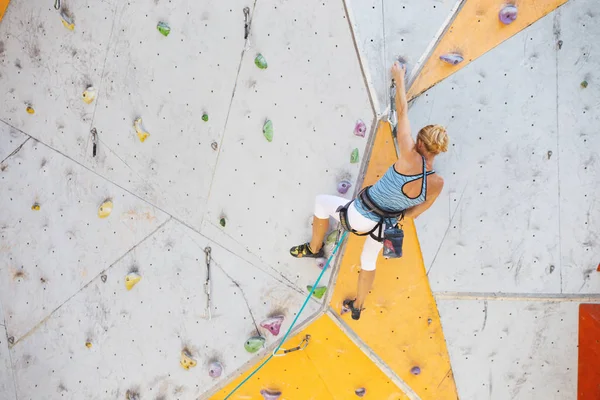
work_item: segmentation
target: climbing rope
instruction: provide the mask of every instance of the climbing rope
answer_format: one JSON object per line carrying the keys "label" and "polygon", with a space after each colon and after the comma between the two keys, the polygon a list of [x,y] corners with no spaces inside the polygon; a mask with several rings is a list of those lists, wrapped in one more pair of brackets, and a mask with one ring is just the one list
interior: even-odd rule
{"label": "climbing rope", "polygon": [[[330,255],[321,272],[317,278],[299,311],[285,334],[279,344],[266,360],[262,363],[228,394],[224,400],[228,399],[242,386],[251,378],[265,365],[275,356],[279,356],[281,354],[277,354],[281,347],[285,342],[290,333],[314,292],[332,259],[337,252],[341,244],[344,240],[348,232],[344,231],[337,243],[331,255]],[[303,343],[308,343],[310,336],[303,338]],[[304,349],[305,345],[301,344],[297,349]]]}

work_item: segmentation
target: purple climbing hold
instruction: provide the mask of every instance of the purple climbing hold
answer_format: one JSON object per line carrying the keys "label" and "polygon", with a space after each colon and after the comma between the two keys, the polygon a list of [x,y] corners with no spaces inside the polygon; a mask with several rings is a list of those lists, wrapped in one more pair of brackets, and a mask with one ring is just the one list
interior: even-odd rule
{"label": "purple climbing hold", "polygon": [[341,310],[340,315],[344,315],[346,313],[350,312],[351,310],[348,306],[344,300]]}
{"label": "purple climbing hold", "polygon": [[278,400],[281,398],[282,394],[280,391],[264,389],[260,391],[260,393],[263,397],[264,400]]}
{"label": "purple climbing hold", "polygon": [[361,137],[365,137],[366,131],[366,127],[365,123],[361,120],[358,120],[356,123],[354,130],[354,135]]}
{"label": "purple climbing hold", "polygon": [[327,259],[325,258],[317,258],[316,260],[316,264],[318,268],[322,270],[325,266],[327,263]]}
{"label": "purple climbing hold", "polygon": [[414,375],[418,375],[422,372],[421,371],[420,367],[416,366],[411,369],[411,373]]}
{"label": "purple climbing hold", "polygon": [[506,25],[510,24],[515,21],[517,17],[518,11],[517,7],[514,5],[507,5],[500,10],[499,14],[499,18],[502,23]]}
{"label": "purple climbing hold", "polygon": [[338,193],[342,194],[346,194],[347,193],[349,188],[352,186],[351,182],[350,182],[346,180],[342,180],[342,181],[338,183],[337,188]]}
{"label": "purple climbing hold", "polygon": [[463,61],[463,56],[457,53],[450,53],[439,56],[440,60],[452,65],[456,65]]}
{"label": "purple climbing hold", "polygon": [[221,364],[217,361],[214,361],[210,363],[209,368],[209,376],[213,378],[219,378],[223,372],[223,368]]}
{"label": "purple climbing hold", "polygon": [[281,325],[284,319],[284,316],[280,315],[279,316],[271,317],[265,320],[260,323],[260,326],[266,329],[272,334],[275,336],[279,335]]}
{"label": "purple climbing hold", "polygon": [[364,388],[359,388],[355,390],[355,394],[359,397],[364,397],[366,393],[366,389]]}

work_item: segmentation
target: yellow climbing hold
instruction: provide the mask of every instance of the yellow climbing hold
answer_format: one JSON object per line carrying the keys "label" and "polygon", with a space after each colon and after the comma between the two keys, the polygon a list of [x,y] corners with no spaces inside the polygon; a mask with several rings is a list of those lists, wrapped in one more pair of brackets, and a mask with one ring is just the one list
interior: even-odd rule
{"label": "yellow climbing hold", "polygon": [[91,103],[95,100],[96,96],[96,90],[94,87],[90,86],[83,92],[83,100],[86,104],[90,104]]}
{"label": "yellow climbing hold", "polygon": [[142,119],[143,118],[139,117],[135,119],[134,123],[134,127],[136,131],[138,137],[141,142],[144,142],[148,136],[150,136],[148,132],[144,131],[142,127]]}
{"label": "yellow climbing hold", "polygon": [[131,290],[141,279],[140,275],[134,272],[132,272],[125,276],[125,285],[127,290]]}
{"label": "yellow climbing hold", "polygon": [[33,114],[35,113],[35,111],[31,106],[27,106],[26,111],[28,112],[26,113]]}
{"label": "yellow climbing hold", "polygon": [[34,203],[31,208],[32,210],[39,211],[40,209],[40,205],[38,203]]}
{"label": "yellow climbing hold", "polygon": [[88,341],[88,342],[85,343],[85,345],[88,349],[91,348],[92,348],[92,343]]}
{"label": "yellow climbing hold", "polygon": [[185,369],[188,370],[193,367],[197,366],[197,362],[193,359],[191,358],[191,354],[185,348],[181,353],[180,365]]}
{"label": "yellow climbing hold", "polygon": [[113,205],[112,201],[108,200],[107,200],[103,203],[102,203],[98,210],[98,217],[101,218],[105,218],[109,216],[112,211],[113,207]]}
{"label": "yellow climbing hold", "polygon": [[60,14],[61,20],[65,28],[66,28],[69,30],[73,31],[75,26],[73,21],[71,17],[66,14],[64,10],[62,10]]}

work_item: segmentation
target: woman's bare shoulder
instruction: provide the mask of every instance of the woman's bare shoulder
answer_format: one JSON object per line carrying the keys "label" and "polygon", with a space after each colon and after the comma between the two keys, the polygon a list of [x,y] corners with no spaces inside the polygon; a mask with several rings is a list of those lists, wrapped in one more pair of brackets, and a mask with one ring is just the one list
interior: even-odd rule
{"label": "woman's bare shoulder", "polygon": [[431,175],[430,174],[428,181],[428,188],[429,188],[434,192],[441,192],[442,189],[444,184],[444,180],[442,176],[436,173]]}

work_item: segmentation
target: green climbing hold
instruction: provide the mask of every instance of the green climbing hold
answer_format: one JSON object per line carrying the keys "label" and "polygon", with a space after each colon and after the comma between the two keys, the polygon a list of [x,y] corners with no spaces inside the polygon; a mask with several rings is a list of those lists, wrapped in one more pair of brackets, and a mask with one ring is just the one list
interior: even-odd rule
{"label": "green climbing hold", "polygon": [[209,119],[208,114],[204,113],[202,116],[202,120],[205,122],[207,122]]}
{"label": "green climbing hold", "polygon": [[169,35],[171,29],[170,29],[169,25],[164,22],[160,22],[157,24],[157,28],[160,33],[165,36],[165,37]]}
{"label": "green climbing hold", "polygon": [[581,82],[580,86],[583,88],[587,88],[588,84],[589,83],[585,80]]}
{"label": "green climbing hold", "polygon": [[352,152],[351,155],[350,162],[354,164],[354,163],[358,163],[359,159],[359,151],[356,147]]}
{"label": "green climbing hold", "polygon": [[266,60],[262,54],[258,54],[255,59],[255,64],[258,68],[263,69],[267,69],[268,65]]}
{"label": "green climbing hold", "polygon": [[250,353],[254,353],[264,346],[266,339],[260,336],[255,336],[250,338],[245,342],[244,346],[246,350]]}
{"label": "green climbing hold", "polygon": [[272,142],[273,138],[273,124],[271,120],[267,120],[264,124],[263,129],[263,133],[268,142]]}
{"label": "green climbing hold", "polygon": [[326,245],[329,246],[333,245],[337,242],[338,236],[338,231],[336,230],[332,230],[327,236],[325,242]]}
{"label": "green climbing hold", "polygon": [[[327,287],[323,286],[322,287],[318,287],[314,290],[313,295],[314,296],[319,299],[321,299],[324,295],[327,289]],[[308,285],[307,288],[309,292],[313,289],[312,285]]]}
{"label": "green climbing hold", "polygon": [[226,225],[226,219],[223,217],[221,217],[219,222],[222,227],[225,227]]}

